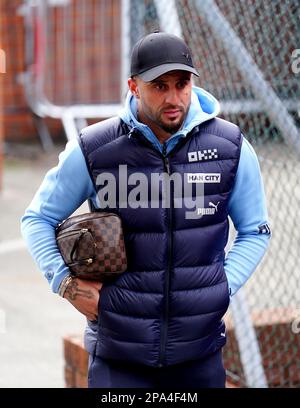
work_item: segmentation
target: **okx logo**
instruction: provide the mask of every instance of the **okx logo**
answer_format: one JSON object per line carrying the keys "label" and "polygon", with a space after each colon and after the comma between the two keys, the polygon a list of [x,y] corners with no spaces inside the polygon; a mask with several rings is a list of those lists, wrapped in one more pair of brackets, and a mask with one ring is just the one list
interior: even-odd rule
{"label": "okx logo", "polygon": [[208,160],[217,159],[218,157],[218,152],[216,148],[211,148],[213,149],[206,149],[192,152],[188,152],[188,161],[191,162],[203,161]]}

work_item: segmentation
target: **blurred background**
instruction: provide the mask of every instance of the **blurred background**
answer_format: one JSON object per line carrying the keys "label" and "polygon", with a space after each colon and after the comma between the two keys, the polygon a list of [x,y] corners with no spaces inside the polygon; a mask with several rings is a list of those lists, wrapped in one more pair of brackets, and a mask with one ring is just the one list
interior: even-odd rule
{"label": "blurred background", "polygon": [[[267,255],[248,283],[233,299],[227,315],[228,341],[224,353],[228,384],[241,387],[300,387],[300,230],[299,226],[300,208],[300,0],[177,0],[0,0],[0,220],[0,387],[48,387],[85,386],[76,380],[76,366],[87,362],[78,362],[78,347],[74,357],[66,344],[66,336],[81,336],[84,329],[84,318],[63,300],[50,293],[47,283],[28,254],[20,235],[19,220],[47,171],[57,163],[57,157],[68,139],[75,137],[82,127],[116,114],[122,106],[126,92],[130,52],[133,44],[145,34],[158,29],[180,35],[190,46],[200,77],[195,79],[195,84],[211,92],[221,103],[221,117],[238,124],[257,152],[264,180],[273,235]],[[88,211],[86,205],[78,211]]]}

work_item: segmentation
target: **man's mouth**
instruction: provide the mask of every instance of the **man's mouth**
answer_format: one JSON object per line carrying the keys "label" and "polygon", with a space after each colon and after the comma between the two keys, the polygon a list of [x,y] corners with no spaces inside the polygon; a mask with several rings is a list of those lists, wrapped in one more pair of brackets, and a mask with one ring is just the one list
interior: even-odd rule
{"label": "man's mouth", "polygon": [[169,118],[174,118],[181,114],[181,110],[179,109],[167,109],[169,110],[165,110],[164,109],[163,114]]}

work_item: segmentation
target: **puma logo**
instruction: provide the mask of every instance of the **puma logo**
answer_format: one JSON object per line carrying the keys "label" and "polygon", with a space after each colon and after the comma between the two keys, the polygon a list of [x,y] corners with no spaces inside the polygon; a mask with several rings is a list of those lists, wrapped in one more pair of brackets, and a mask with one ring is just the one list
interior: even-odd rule
{"label": "puma logo", "polygon": [[188,60],[190,59],[190,56],[187,52],[186,54],[184,53],[181,54]]}
{"label": "puma logo", "polygon": [[219,211],[218,210],[218,205],[221,203],[219,202],[216,204],[215,204],[211,202],[210,201],[208,205],[215,208],[215,212]]}
{"label": "puma logo", "polygon": [[217,204],[215,204],[211,202],[208,203],[209,207],[214,207],[212,208],[198,208],[197,210],[197,214],[201,216],[208,215],[214,215],[218,210],[218,205],[220,204],[220,200]]}

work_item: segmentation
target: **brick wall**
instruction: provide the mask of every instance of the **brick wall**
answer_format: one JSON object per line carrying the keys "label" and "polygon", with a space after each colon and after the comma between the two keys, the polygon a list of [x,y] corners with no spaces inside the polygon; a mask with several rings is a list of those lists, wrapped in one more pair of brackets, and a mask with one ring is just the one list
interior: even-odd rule
{"label": "brick wall", "polygon": [[[44,92],[47,98],[53,103],[66,105],[78,103],[120,102],[120,0],[112,0],[108,2],[100,2],[96,0],[72,0],[67,7],[49,7],[47,18],[49,25],[50,34],[47,44],[47,63],[44,69],[46,74]],[[31,113],[26,101],[23,87],[19,81],[19,74],[25,71],[25,35],[24,18],[16,12],[24,0],[0,0],[0,13],[2,17],[2,23],[0,27],[0,36],[2,40],[2,44],[7,56],[7,72],[3,78],[4,134],[5,139],[11,141],[38,140]],[[64,136],[60,121],[48,118],[46,122],[53,138]],[[34,72],[38,69],[34,64],[32,68]],[[67,41],[64,40],[67,32]]]}
{"label": "brick wall", "polygon": [[[294,310],[287,308],[279,308],[262,311],[264,312],[252,313],[252,321],[254,322],[256,334],[260,348],[263,366],[268,383],[273,387],[300,387],[300,372],[299,368],[300,354],[300,338],[299,333],[294,333],[291,326],[295,317]],[[226,320],[227,332],[227,344],[224,350],[224,361],[226,368],[235,374],[241,377],[243,381],[238,381],[234,384],[241,386],[245,383],[239,352],[238,344],[232,326],[231,322]]]}
{"label": "brick wall", "polygon": [[67,336],[63,339],[64,345],[64,353],[65,365],[64,369],[65,375],[65,384],[67,388],[87,388],[87,376],[88,358],[88,354],[85,350],[83,346],[83,341],[82,336],[78,335],[74,335],[72,336]]}
{"label": "brick wall", "polygon": [[[23,17],[17,14],[17,9],[24,2],[21,0],[0,0],[0,13],[2,17],[2,22],[0,28],[0,36],[2,40],[2,47],[6,53],[6,72],[3,78],[2,88],[3,90],[3,131],[5,140],[12,141],[39,140],[34,125],[31,112],[25,99],[23,87],[20,83],[18,79],[19,74],[25,71],[24,34],[24,26]],[[46,120],[48,125],[54,138],[62,135],[62,128],[59,121],[51,120]]]}

